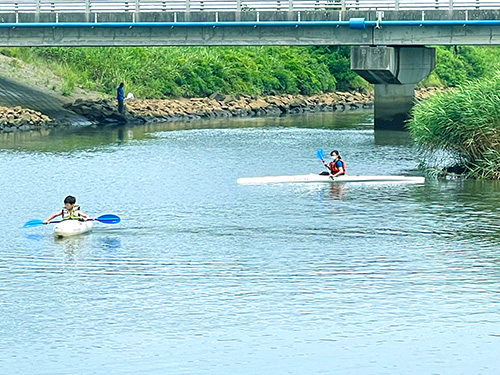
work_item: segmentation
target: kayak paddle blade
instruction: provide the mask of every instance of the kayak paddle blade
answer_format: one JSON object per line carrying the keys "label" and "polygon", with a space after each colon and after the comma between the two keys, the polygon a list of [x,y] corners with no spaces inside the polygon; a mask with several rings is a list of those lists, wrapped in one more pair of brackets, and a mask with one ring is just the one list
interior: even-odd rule
{"label": "kayak paddle blade", "polygon": [[42,225],[44,224],[42,220],[31,220],[27,222],[23,225],[23,228],[28,228]]}
{"label": "kayak paddle blade", "polygon": [[120,222],[122,220],[117,215],[109,214],[104,214],[106,215],[102,215],[94,219],[94,220],[98,221],[102,223],[111,224],[116,224]]}
{"label": "kayak paddle blade", "polygon": [[323,148],[318,148],[316,152],[316,154],[317,158],[323,161],[324,159],[324,153],[322,149]]}

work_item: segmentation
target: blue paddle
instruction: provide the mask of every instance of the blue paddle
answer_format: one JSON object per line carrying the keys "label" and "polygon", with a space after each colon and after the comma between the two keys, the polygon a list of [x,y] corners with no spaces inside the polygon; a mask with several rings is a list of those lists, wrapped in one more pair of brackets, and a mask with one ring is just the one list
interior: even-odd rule
{"label": "blue paddle", "polygon": [[321,160],[322,161],[324,161],[324,154],[322,148],[318,148],[316,152],[316,154],[317,158]]}
{"label": "blue paddle", "polygon": [[[120,222],[122,220],[117,215],[109,214],[105,214],[93,219],[89,219],[89,221],[98,221],[102,223],[109,224],[115,224]],[[35,227],[36,226],[44,225],[44,222],[41,220],[30,220],[24,224],[23,228]],[[57,223],[61,222],[63,220],[58,220],[60,221],[51,221],[50,224]]]}
{"label": "blue paddle", "polygon": [[[324,153],[322,149],[323,148],[318,148],[316,152],[316,154],[317,158],[321,160],[326,168],[330,171],[330,169],[324,160]],[[331,173],[329,173],[331,179],[333,180],[333,176],[332,178]]]}

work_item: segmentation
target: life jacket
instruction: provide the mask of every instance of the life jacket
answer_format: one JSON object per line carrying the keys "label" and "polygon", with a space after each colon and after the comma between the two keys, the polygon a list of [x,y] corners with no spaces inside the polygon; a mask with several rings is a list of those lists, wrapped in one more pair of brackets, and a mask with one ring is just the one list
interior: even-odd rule
{"label": "life jacket", "polygon": [[77,211],[80,210],[80,206],[75,204],[71,210],[69,210],[64,207],[62,210],[62,220],[77,220],[81,218],[78,214]]}
{"label": "life jacket", "polygon": [[345,175],[346,171],[345,164],[342,159],[338,159],[338,160],[330,162],[329,164],[329,168],[332,174],[334,174],[340,171],[340,169],[337,165],[337,164],[339,161],[342,165],[343,172]]}

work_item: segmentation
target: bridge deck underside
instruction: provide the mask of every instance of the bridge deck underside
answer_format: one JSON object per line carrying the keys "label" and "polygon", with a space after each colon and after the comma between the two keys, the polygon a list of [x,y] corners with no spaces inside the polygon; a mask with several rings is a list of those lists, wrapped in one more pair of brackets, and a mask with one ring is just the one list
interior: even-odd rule
{"label": "bridge deck underside", "polygon": [[[386,11],[382,14],[375,11],[252,12],[149,12],[137,14],[133,12],[101,13],[0,13],[0,46],[184,46],[211,45],[215,46],[274,45],[431,45],[500,45],[500,10],[456,11],[435,10],[431,11]],[[404,25],[406,21],[420,21],[424,16],[426,21],[435,20],[471,21],[476,20],[495,20],[499,25],[465,25],[460,24],[432,26],[420,25]],[[348,19],[361,18],[371,22],[380,20],[382,27],[368,26],[363,29],[350,29]],[[384,26],[383,21],[397,21],[397,25]],[[324,21],[333,23],[325,26]],[[281,24],[288,21],[288,25]]]}
{"label": "bridge deck underside", "polygon": [[72,28],[68,29],[43,28],[39,29],[0,29],[0,45],[5,46],[245,46],[256,45],[260,46],[279,45],[404,45],[408,46],[437,45],[500,45],[500,28],[492,27],[488,28],[438,27],[424,29],[417,27],[408,28],[396,27],[385,30],[350,30],[346,28],[326,28],[322,27],[292,28],[288,27],[226,28],[199,27],[183,28],[169,28],[165,29],[143,27],[139,28],[109,29]]}

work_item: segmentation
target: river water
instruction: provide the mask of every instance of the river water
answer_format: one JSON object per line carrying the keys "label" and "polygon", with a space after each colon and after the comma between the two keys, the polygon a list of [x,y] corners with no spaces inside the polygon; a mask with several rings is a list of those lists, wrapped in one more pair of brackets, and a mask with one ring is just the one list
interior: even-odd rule
{"label": "river water", "polygon": [[[500,183],[427,180],[424,185],[347,184],[343,185],[297,184],[248,186],[236,184],[237,177],[298,174],[323,171],[315,155],[316,148],[338,149],[346,162],[348,174],[417,175],[418,157],[405,133],[373,132],[373,114],[363,111],[265,119],[243,119],[98,129],[84,128],[67,132],[7,135],[0,138],[1,193],[0,272],[0,374],[466,374],[498,374],[500,367],[500,252],[498,228]],[[91,234],[60,240],[53,238],[50,226],[21,229],[26,220],[45,218],[61,208],[64,196],[74,194],[83,210],[94,217],[109,212],[122,217],[118,225],[95,223]]]}

